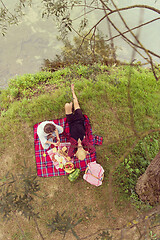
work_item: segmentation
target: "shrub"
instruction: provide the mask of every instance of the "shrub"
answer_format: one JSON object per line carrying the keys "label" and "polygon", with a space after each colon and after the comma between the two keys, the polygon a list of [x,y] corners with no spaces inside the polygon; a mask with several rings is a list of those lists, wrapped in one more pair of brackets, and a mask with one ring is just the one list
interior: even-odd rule
{"label": "shrub", "polygon": [[118,185],[120,188],[120,192],[122,192],[126,193],[130,196],[135,190],[135,186],[138,178],[143,174],[150,163],[154,157],[155,157],[159,150],[160,146],[159,147],[160,134],[158,133],[154,133],[153,135],[149,135],[139,142],[131,153],[125,158],[123,162],[119,165],[114,174],[115,181]]}

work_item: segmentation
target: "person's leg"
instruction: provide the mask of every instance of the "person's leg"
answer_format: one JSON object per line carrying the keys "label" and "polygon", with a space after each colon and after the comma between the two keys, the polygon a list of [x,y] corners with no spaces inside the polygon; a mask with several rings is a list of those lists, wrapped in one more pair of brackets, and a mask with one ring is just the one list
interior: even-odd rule
{"label": "person's leg", "polygon": [[71,89],[73,98],[74,110],[79,109],[80,109],[80,105],[79,105],[77,97],[74,91],[74,84],[71,84]]}
{"label": "person's leg", "polygon": [[68,103],[66,103],[65,106],[65,113],[66,115],[71,114],[72,114],[72,102]]}

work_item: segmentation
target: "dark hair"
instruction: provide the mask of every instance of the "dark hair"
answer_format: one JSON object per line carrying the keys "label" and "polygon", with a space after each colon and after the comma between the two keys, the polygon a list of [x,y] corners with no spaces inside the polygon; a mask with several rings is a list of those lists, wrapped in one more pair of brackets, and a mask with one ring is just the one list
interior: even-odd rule
{"label": "dark hair", "polygon": [[49,123],[45,125],[44,128],[44,132],[46,133],[50,133],[54,132],[56,128],[55,125],[51,124],[53,123]]}

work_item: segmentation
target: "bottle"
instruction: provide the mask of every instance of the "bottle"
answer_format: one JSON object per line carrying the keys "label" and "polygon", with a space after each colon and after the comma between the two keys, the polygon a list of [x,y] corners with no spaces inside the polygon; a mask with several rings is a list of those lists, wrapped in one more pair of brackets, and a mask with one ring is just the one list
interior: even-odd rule
{"label": "bottle", "polygon": [[73,171],[75,172],[70,173],[68,177],[68,179],[72,182],[73,182],[77,179],[80,174],[80,168],[79,170],[78,168]]}

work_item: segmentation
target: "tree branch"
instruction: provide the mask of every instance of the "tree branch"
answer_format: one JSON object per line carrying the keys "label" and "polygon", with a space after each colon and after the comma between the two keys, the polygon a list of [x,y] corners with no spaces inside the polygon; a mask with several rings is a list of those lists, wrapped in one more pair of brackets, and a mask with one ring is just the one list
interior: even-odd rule
{"label": "tree branch", "polygon": [[85,13],[83,13],[83,14],[79,16],[74,19],[71,20],[74,21],[78,19],[91,12],[95,11],[95,9],[93,9],[89,11]]}
{"label": "tree branch", "polygon": [[118,13],[118,14],[120,17],[125,26],[137,42],[140,46],[141,48],[142,49],[143,49],[148,56],[149,57],[152,70],[153,73],[156,80],[158,80],[158,78],[155,72],[153,61],[148,51],[143,45],[138,38],[128,26],[126,22],[119,11],[119,10],[113,0],[111,0],[111,1],[113,5],[116,9]]}
{"label": "tree branch", "polygon": [[[143,8],[154,11],[155,12],[159,14],[160,14],[160,10],[150,6],[146,5],[131,5],[133,6],[128,6],[123,8],[119,8],[118,10],[119,12],[131,9],[136,8]],[[117,10],[113,10],[109,13],[111,14],[117,12]]]}
{"label": "tree branch", "polygon": [[[155,21],[160,20],[160,17],[153,19],[145,23],[139,25],[133,28],[130,29],[133,30],[134,30],[138,28],[142,27]],[[114,36],[113,37],[106,40],[104,41],[109,41],[122,35],[118,34]],[[129,32],[129,30],[126,31],[121,34],[125,34]]]}
{"label": "tree branch", "polygon": [[7,12],[14,18],[16,17],[9,11],[9,10],[3,2],[2,0],[0,0],[0,1],[2,4],[4,8],[4,10],[5,8]]}
{"label": "tree branch", "polygon": [[109,21],[108,20],[108,16],[105,8],[106,4],[105,6],[102,0],[100,0],[102,3],[102,7],[103,5],[104,12],[106,16],[108,27],[109,34],[110,36],[111,46],[112,52],[112,56],[115,62],[116,62],[116,56],[115,51],[114,48],[115,50],[114,43],[112,36],[112,33]]}
{"label": "tree branch", "polygon": [[[130,42],[130,44],[136,47],[145,50],[140,46],[138,46],[138,45],[134,43],[126,37],[125,37],[123,33],[121,33],[121,32],[109,18],[108,19],[109,21],[115,29],[119,32],[120,36],[121,36],[129,42]],[[136,6],[131,6],[126,8],[115,10],[107,14],[107,16],[108,16],[113,13],[118,12],[116,11],[120,10],[118,11],[130,9],[135,7],[139,7],[142,6],[153,10],[153,9],[159,13],[160,13],[160,11],[159,10],[154,8],[150,8],[149,6],[141,5],[134,5]],[[91,33],[93,29],[99,25],[106,17],[106,15],[105,15],[93,26],[83,38],[80,46],[80,48],[83,43],[85,38]],[[146,49],[147,52],[154,56],[158,58],[160,58],[160,55],[157,54],[148,49]]]}

